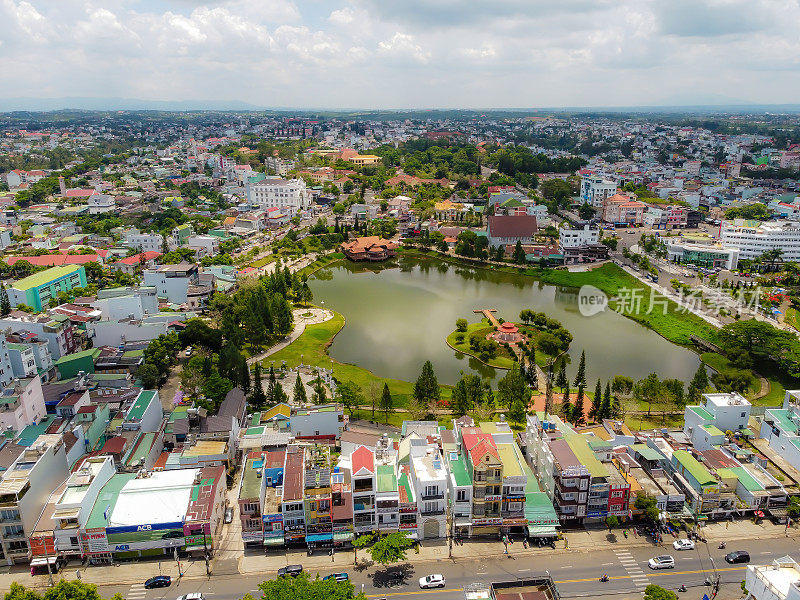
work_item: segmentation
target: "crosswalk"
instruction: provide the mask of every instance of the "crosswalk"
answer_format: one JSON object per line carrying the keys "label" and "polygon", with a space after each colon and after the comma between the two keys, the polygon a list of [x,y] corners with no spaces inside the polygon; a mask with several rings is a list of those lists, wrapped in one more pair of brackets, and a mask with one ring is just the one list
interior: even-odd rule
{"label": "crosswalk", "polygon": [[132,584],[126,597],[127,600],[142,600],[146,595],[146,590],[143,583]]}
{"label": "crosswalk", "polygon": [[636,588],[644,589],[650,582],[648,578],[630,552],[626,550],[616,550],[615,553],[620,563],[621,563],[627,574]]}

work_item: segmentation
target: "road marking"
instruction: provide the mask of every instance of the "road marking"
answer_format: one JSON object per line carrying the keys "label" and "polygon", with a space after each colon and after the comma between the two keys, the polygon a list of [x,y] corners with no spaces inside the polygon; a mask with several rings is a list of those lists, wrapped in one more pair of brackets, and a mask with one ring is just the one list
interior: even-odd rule
{"label": "road marking", "polygon": [[562,569],[572,568],[572,565],[568,565],[564,566],[559,567]]}
{"label": "road marking", "polygon": [[380,598],[410,595],[433,594],[452,592],[462,592],[464,588],[441,588],[434,590],[424,590],[404,592],[399,592],[384,594],[376,594],[367,596],[370,598]]}
{"label": "road marking", "polygon": [[759,553],[763,555],[767,554],[771,554],[771,552],[769,551],[766,551]]}
{"label": "road marking", "polygon": [[602,563],[601,567],[602,566],[608,566],[616,564],[612,562],[608,562],[610,563]]}
{"label": "road marking", "polygon": [[[676,571],[668,570],[662,573],[657,572],[648,574],[650,577],[659,576],[696,574],[715,573],[714,569],[707,569],[703,570],[683,571]],[[587,579],[559,580],[555,581],[556,584],[563,583],[579,583],[596,581],[596,578],[585,578]],[[726,571],[738,571],[745,570],[747,567],[734,567],[724,568],[725,567],[716,569],[717,572]],[[627,575],[621,575],[619,576],[615,576],[614,579],[632,578]]]}
{"label": "road marking", "polygon": [[525,572],[530,571],[529,567],[528,569],[518,569],[518,572]]}

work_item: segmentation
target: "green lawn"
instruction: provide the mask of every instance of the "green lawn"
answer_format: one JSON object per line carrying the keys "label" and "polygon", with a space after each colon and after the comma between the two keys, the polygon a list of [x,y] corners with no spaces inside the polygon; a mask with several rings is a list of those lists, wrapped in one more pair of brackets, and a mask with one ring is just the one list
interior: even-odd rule
{"label": "green lawn", "polygon": [[[327,349],[335,336],[345,324],[344,316],[334,311],[334,318],[323,323],[307,326],[298,339],[285,348],[263,360],[261,365],[268,368],[273,362],[277,368],[285,361],[291,369],[301,363],[310,364],[326,368],[332,368],[337,381],[353,381],[365,391],[370,381],[376,380],[382,385],[387,382],[396,407],[404,407],[409,405],[413,390],[413,383],[399,380],[379,377],[362,367],[333,360],[327,353]],[[441,386],[443,400],[450,400],[450,386]]]}
{"label": "green lawn", "polygon": [[487,318],[483,318],[478,322],[469,324],[466,332],[462,333],[464,337],[462,342],[458,342],[456,338],[459,332],[455,330],[447,336],[447,343],[453,348],[467,355],[472,356],[484,363],[496,368],[505,369],[510,369],[514,362],[509,351],[503,346],[499,346],[497,356],[484,360],[477,355],[471,348],[469,344],[469,339],[472,334],[477,333],[484,336],[492,332],[492,328]]}
{"label": "green lawn", "polygon": [[[767,372],[762,374],[769,382],[770,390],[766,395],[760,398],[751,400],[755,405],[774,406],[782,403],[787,387],[792,388],[797,387],[797,382],[783,378],[779,374],[772,372]],[[708,365],[716,371],[722,372],[728,369],[734,368],[726,357],[716,353],[709,352],[701,354],[701,361]],[[759,374],[752,370],[750,371],[757,380],[756,388],[745,395],[751,397],[760,391],[760,380],[758,380]]]}
{"label": "green lawn", "polygon": [[786,311],[784,322],[800,332],[800,313],[797,309],[789,307]]}

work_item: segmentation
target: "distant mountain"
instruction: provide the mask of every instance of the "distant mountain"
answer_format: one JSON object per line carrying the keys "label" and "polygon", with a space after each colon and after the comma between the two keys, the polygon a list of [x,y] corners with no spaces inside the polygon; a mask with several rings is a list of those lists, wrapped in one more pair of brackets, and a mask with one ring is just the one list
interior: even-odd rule
{"label": "distant mountain", "polygon": [[262,110],[263,107],[240,101],[184,100],[147,100],[124,98],[101,98],[79,97],[45,98],[0,98],[0,112],[21,111],[29,111],[33,112],[42,111],[67,110],[98,110],[102,111],[119,110],[191,111],[196,110],[226,110],[243,111]]}

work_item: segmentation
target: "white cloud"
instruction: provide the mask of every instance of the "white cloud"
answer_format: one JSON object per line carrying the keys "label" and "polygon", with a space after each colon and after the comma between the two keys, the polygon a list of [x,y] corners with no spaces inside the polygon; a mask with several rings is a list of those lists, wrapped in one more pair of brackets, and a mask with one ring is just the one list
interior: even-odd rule
{"label": "white cloud", "polygon": [[800,92],[800,41],[795,30],[800,14],[797,0],[507,0],[480,3],[469,0],[151,0],[0,0],[0,70],[14,86],[6,86],[0,94],[18,96],[120,96],[153,99],[237,99],[263,105],[346,107],[612,105],[636,103],[657,104],[664,97],[718,94],[764,102],[794,102]]}

